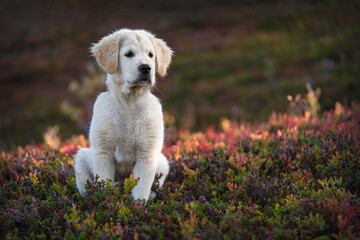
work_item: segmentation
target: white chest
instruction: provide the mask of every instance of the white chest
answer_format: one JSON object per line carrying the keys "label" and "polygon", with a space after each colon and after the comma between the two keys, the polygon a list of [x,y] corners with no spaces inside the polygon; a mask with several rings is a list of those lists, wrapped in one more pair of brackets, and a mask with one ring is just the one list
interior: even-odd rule
{"label": "white chest", "polygon": [[148,118],[146,112],[141,111],[136,113],[120,113],[118,122],[114,124],[114,132],[116,136],[116,144],[114,156],[116,161],[119,162],[123,161],[130,162],[135,161],[138,150],[143,144],[143,140],[146,136],[146,122]]}

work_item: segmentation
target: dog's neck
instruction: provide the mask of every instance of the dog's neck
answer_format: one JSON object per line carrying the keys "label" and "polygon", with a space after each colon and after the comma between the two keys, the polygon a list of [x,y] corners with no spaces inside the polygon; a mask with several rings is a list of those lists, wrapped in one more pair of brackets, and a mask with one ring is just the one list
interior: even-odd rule
{"label": "dog's neck", "polygon": [[143,102],[143,99],[147,97],[150,93],[150,87],[137,86],[131,87],[125,86],[125,83],[121,80],[119,76],[110,75],[108,74],[107,76],[106,83],[108,91],[121,105],[124,105],[135,104]]}

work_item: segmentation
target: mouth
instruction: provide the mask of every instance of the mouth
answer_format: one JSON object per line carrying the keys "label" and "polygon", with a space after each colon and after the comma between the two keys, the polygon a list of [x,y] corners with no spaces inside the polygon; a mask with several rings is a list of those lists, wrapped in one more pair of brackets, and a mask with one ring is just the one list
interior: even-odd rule
{"label": "mouth", "polygon": [[138,86],[142,86],[151,84],[151,80],[150,76],[146,75],[140,75],[139,77],[133,84]]}

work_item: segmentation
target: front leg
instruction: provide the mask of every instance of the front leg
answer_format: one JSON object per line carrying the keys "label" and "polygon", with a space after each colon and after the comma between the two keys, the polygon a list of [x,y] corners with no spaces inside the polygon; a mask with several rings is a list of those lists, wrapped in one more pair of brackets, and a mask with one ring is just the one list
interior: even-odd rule
{"label": "front leg", "polygon": [[135,200],[148,200],[149,198],[151,188],[154,181],[156,171],[156,167],[157,165],[155,161],[157,159],[153,159],[149,161],[149,159],[145,160],[143,159],[137,161],[134,167],[133,172],[134,179],[140,178],[138,183],[134,188],[132,191],[132,194]]}
{"label": "front leg", "polygon": [[[106,183],[106,179],[111,179],[113,184],[114,183],[115,177],[115,162],[113,158],[113,155],[104,151],[102,151],[99,149],[95,151],[94,160],[94,178],[99,177],[98,181],[104,180]],[[95,178],[94,181],[96,180]]]}

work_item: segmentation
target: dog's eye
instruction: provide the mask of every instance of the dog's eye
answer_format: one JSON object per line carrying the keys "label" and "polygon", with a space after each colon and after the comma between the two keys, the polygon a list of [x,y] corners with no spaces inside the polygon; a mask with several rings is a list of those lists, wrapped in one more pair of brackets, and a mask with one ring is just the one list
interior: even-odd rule
{"label": "dog's eye", "polygon": [[152,58],[153,56],[153,55],[150,51],[149,53],[149,57]]}
{"label": "dog's eye", "polygon": [[134,56],[134,53],[131,51],[130,51],[124,55],[129,58],[130,58]]}

